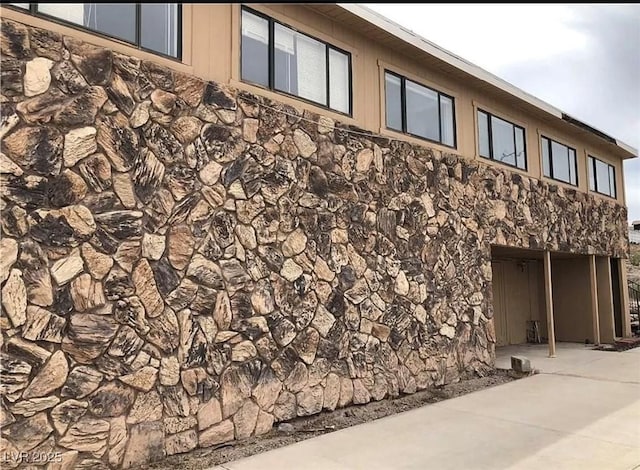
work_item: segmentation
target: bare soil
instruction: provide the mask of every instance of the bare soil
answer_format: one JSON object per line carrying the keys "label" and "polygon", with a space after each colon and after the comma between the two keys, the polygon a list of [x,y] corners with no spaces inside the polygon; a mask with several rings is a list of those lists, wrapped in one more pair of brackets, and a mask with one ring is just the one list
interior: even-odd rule
{"label": "bare soil", "polygon": [[198,449],[189,453],[174,455],[154,464],[138,467],[139,470],[194,470],[203,469],[271,450],[334,431],[431,404],[512,381],[521,377],[511,370],[497,369],[493,374],[484,377],[468,379],[457,383],[394,398],[390,398],[362,405],[356,405],[307,417],[296,418],[287,422],[293,426],[293,432],[279,432],[277,424],[268,434],[239,441],[235,441],[206,449]]}

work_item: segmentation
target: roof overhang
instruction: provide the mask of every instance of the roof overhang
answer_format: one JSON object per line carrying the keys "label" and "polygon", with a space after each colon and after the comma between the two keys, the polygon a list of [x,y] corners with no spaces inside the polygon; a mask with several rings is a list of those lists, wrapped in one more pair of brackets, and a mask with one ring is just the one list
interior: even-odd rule
{"label": "roof overhang", "polygon": [[338,18],[340,15],[332,11],[334,5],[343,11],[347,12],[377,28],[387,35],[423,52],[437,60],[441,69],[456,69],[476,81],[482,83],[481,87],[490,87],[500,94],[506,94],[518,100],[521,106],[541,112],[547,120],[558,122],[556,119],[570,125],[578,130],[597,137],[600,142],[611,149],[612,153],[623,159],[629,159],[638,157],[638,150],[627,144],[591,126],[517,87],[481,68],[431,42],[396,23],[386,18],[380,14],[361,5],[360,4],[311,4],[310,7],[330,16]]}

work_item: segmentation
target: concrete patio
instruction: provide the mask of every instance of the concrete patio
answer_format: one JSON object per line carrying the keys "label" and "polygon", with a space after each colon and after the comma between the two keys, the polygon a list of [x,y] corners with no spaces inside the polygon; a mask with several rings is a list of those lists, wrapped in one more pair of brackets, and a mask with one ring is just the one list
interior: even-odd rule
{"label": "concrete patio", "polygon": [[640,467],[640,348],[622,352],[595,351],[580,344],[558,343],[556,359],[547,358],[547,345],[526,345],[498,350],[497,367],[508,367],[510,356],[515,354],[527,356],[541,373],[524,379],[321,436],[286,447],[215,467],[215,470],[320,469],[324,470],[351,469],[538,469],[542,468],[632,470]]}

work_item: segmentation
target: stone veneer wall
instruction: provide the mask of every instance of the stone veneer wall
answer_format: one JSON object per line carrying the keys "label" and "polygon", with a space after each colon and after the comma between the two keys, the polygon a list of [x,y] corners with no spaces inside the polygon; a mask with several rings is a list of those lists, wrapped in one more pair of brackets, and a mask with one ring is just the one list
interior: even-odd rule
{"label": "stone veneer wall", "polygon": [[349,128],[322,117],[188,76],[43,30],[2,21],[2,228],[0,278],[2,283],[1,412],[3,466],[16,466],[9,453],[61,451],[65,465],[90,468],[127,466],[265,432],[277,421],[418,390],[491,370],[495,358],[491,297],[490,244],[626,256],[626,209],[614,203],[434,150],[374,136],[348,133]]}

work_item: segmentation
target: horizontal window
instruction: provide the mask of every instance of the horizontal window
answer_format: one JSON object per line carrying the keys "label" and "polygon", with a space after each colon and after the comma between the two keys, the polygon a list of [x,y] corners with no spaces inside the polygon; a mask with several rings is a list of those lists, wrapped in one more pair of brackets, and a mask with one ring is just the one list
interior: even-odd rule
{"label": "horizontal window", "polygon": [[180,58],[181,39],[180,6],[176,3],[157,4],[97,3],[78,3],[74,4],[46,3],[11,3],[14,7],[26,9],[32,14],[54,19],[136,45],[141,48],[175,58]]}
{"label": "horizontal window", "polygon": [[456,146],[454,99],[449,96],[388,71],[385,71],[385,94],[386,124],[387,128],[402,132],[452,147]]}
{"label": "horizontal window", "polygon": [[479,156],[497,161],[508,165],[523,169],[527,168],[526,152],[525,145],[525,133],[523,128],[482,110],[478,110]]}
{"label": "horizontal window", "polygon": [[244,8],[242,12],[241,79],[256,84],[301,98],[345,114],[351,114],[351,55],[331,45],[296,31],[270,18]]}
{"label": "horizontal window", "polygon": [[589,188],[591,190],[611,197],[616,198],[615,166],[614,166],[592,156],[588,156]]}
{"label": "horizontal window", "polygon": [[544,176],[576,186],[578,185],[576,151],[572,148],[543,136],[541,140],[543,167],[543,172]]}

